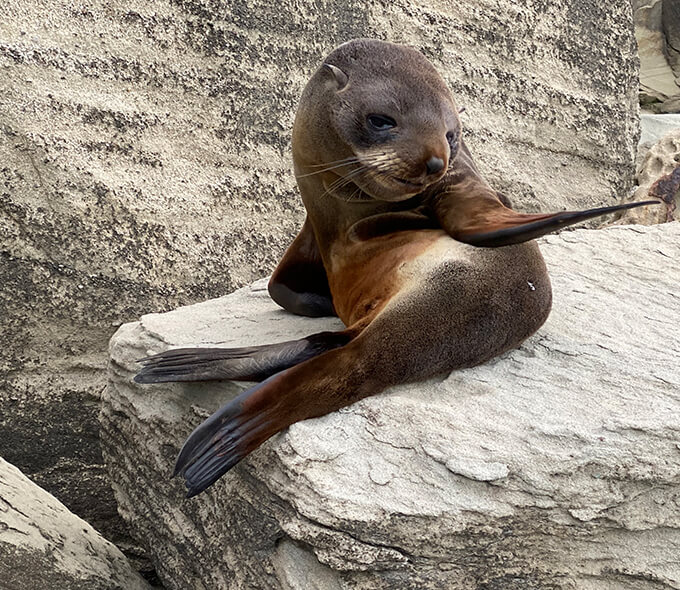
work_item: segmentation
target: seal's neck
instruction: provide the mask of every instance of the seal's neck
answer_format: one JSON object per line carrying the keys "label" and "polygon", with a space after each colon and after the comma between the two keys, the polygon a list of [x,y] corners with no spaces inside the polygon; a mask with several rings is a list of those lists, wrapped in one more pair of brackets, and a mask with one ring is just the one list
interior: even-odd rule
{"label": "seal's neck", "polygon": [[298,182],[304,204],[317,237],[317,241],[323,258],[332,243],[346,240],[351,227],[364,218],[390,212],[401,208],[398,203],[379,201],[367,195],[353,183],[349,183],[337,190],[329,189],[327,183],[322,183],[319,178],[311,179],[301,178]]}

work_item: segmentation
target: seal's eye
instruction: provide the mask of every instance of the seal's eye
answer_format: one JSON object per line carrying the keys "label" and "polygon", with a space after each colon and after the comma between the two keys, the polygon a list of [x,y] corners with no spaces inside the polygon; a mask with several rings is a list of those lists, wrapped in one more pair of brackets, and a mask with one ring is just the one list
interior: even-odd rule
{"label": "seal's eye", "polygon": [[369,128],[378,131],[385,131],[395,127],[397,125],[395,120],[387,115],[372,114],[367,116],[367,120]]}
{"label": "seal's eye", "polygon": [[449,159],[449,166],[451,166],[455,158],[458,153],[460,145],[460,131],[458,130],[457,132],[453,131],[446,132],[446,138],[449,145],[450,150]]}
{"label": "seal's eye", "polygon": [[447,142],[448,142],[451,149],[452,154],[457,151],[459,142],[459,134],[453,131],[449,131],[446,135]]}

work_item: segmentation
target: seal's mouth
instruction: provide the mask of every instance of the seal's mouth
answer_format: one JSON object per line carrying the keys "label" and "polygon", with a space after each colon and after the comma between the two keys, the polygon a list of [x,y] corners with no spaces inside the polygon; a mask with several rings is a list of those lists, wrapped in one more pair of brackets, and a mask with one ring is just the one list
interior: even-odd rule
{"label": "seal's mouth", "polygon": [[402,186],[410,191],[414,191],[418,192],[424,189],[426,185],[425,183],[421,182],[416,183],[405,179],[394,176],[390,178],[395,181]]}

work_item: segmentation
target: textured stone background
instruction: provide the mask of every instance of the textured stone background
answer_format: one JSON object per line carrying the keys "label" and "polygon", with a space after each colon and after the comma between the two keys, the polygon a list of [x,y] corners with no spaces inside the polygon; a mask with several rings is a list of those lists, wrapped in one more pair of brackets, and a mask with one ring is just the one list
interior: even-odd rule
{"label": "textured stone background", "polygon": [[389,2],[158,0],[143,2],[105,0],[86,2],[4,0],[0,8],[0,292],[0,453],[115,541],[125,537],[103,472],[95,417],[105,380],[106,342],[118,325],[148,311],[163,310],[225,293],[269,272],[303,218],[290,169],[289,138],[295,104],[305,81],[322,56],[340,42],[362,35],[413,43],[437,64],[466,108],[467,133],[486,173],[524,209],[576,207],[614,201],[630,189],[637,132],[636,61],[629,2],[585,3],[578,0]]}

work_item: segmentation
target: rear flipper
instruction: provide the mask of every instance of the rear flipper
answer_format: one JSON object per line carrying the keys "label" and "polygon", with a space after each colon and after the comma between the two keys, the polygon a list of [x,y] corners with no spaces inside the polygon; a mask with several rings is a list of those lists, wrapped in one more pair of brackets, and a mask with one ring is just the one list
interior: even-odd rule
{"label": "rear flipper", "polygon": [[202,492],[246,456],[274,434],[288,425],[276,412],[276,405],[263,403],[276,380],[281,380],[281,374],[277,374],[247,390],[221,408],[195,429],[184,444],[178,456],[173,476],[180,475],[184,477],[188,498]]}
{"label": "rear flipper", "polygon": [[283,370],[303,362],[324,352],[343,346],[349,342],[353,336],[353,332],[347,330],[339,332],[324,332],[311,335],[303,339],[274,344],[241,348],[184,348],[169,350],[140,360],[144,365],[142,369],[133,379],[138,383],[152,383],[235,379],[250,381],[259,381]]}
{"label": "rear flipper", "polygon": [[188,498],[202,492],[246,456],[275,434],[295,422],[329,413],[384,388],[385,384],[366,378],[355,341],[342,348],[328,352],[301,364],[276,374],[247,390],[221,408],[192,432],[179,453],[174,474],[185,478]]}
{"label": "rear flipper", "polygon": [[471,226],[455,235],[456,239],[474,246],[487,247],[497,247],[525,242],[542,236],[546,234],[596,217],[642,206],[653,205],[658,205],[661,201],[643,201],[579,211],[569,211],[550,214],[522,214],[501,206],[495,211],[489,214],[483,224],[479,224],[475,227]]}

